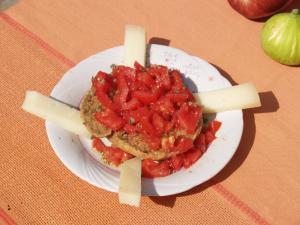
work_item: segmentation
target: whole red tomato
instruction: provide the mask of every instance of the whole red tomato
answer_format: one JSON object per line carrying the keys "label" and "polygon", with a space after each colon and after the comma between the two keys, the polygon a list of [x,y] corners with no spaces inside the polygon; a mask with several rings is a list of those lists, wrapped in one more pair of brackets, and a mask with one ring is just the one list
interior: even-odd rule
{"label": "whole red tomato", "polygon": [[228,1],[232,8],[247,18],[252,19],[256,19],[261,18],[272,15],[273,14],[279,11],[285,7],[292,2],[294,1],[292,0],[228,0]]}

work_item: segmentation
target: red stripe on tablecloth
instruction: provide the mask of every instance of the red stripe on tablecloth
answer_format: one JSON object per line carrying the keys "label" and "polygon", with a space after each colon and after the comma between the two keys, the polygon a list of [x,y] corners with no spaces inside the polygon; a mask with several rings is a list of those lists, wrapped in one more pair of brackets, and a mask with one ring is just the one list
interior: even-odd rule
{"label": "red stripe on tablecloth", "polygon": [[0,209],[0,221],[1,219],[8,225],[17,225],[15,221],[1,208]]}
{"label": "red stripe on tablecloth", "polygon": [[[23,26],[12,18],[6,14],[2,12],[0,12],[0,17],[10,25],[16,29],[21,32],[32,40],[39,46],[45,50],[45,51],[54,56],[63,63],[68,66],[72,67],[76,64],[74,62],[64,56],[64,55],[53,48],[39,37],[35,34],[30,31]],[[267,221],[245,203],[232,193],[223,186],[221,184],[217,184],[211,187],[213,188],[213,189],[229,202],[237,208],[243,213],[250,218],[257,224],[264,225],[271,225]]]}
{"label": "red stripe on tablecloth", "polygon": [[221,184],[217,184],[211,187],[222,196],[229,202],[237,208],[242,212],[252,219],[255,223],[262,225],[271,225],[255,211],[251,208],[244,202],[231,192],[222,185]]}
{"label": "red stripe on tablecloth", "polygon": [[28,37],[39,46],[45,50],[45,51],[54,56],[60,61],[64,64],[70,67],[72,67],[76,64],[74,62],[67,58],[62,54],[53,48],[39,37],[27,29],[19,23],[12,18],[10,17],[6,14],[2,12],[0,12],[0,18],[1,18],[10,25],[27,36]]}

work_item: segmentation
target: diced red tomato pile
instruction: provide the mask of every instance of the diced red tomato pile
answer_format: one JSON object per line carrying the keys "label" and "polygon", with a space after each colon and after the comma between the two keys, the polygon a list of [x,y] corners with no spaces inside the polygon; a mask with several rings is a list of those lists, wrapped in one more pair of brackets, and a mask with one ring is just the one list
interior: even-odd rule
{"label": "diced red tomato pile", "polygon": [[215,134],[220,127],[221,123],[217,121],[213,121],[208,124],[207,128],[203,129],[192,145],[193,146],[183,153],[177,155],[173,157],[160,161],[155,161],[147,159],[143,160],[142,165],[142,175],[149,178],[166,176],[180,170],[182,167],[186,169],[195,163],[202,155],[206,151],[209,144],[216,138]]}
{"label": "diced red tomato pile", "polygon": [[93,147],[100,152],[101,152],[103,153],[103,157],[107,162],[112,163],[112,164],[117,166],[123,162],[134,157],[134,156],[121,150],[121,149],[114,147],[109,147],[104,145],[102,141],[98,138],[94,138],[93,141]]}
{"label": "diced red tomato pile", "polygon": [[[207,149],[208,145],[215,139],[215,134],[221,126],[221,122],[217,121],[211,121],[206,128],[205,127],[196,139],[195,139],[193,147],[187,151],[170,158],[163,160],[159,161],[155,161],[150,159],[144,159],[142,163],[142,175],[149,178],[160,177],[166,176],[178,171],[183,167],[183,168],[187,169],[197,161]],[[99,151],[103,153],[103,157],[109,162],[115,165],[118,165],[123,162],[129,159],[134,157],[134,156],[121,150],[121,149],[114,147],[106,147],[98,137],[93,140],[93,147]]]}
{"label": "diced red tomato pile", "polygon": [[[146,68],[135,62],[134,68],[123,66],[114,66],[111,75],[100,71],[92,81],[92,85],[98,100],[103,105],[102,110],[95,113],[95,117],[97,121],[114,131],[124,131],[128,133],[137,133],[141,134],[148,145],[154,151],[162,148],[162,140],[163,135],[167,136],[171,131],[176,130],[185,131],[186,134],[194,134],[199,122],[202,118],[202,108],[196,104],[195,100],[191,92],[184,85],[180,73],[176,70],[170,70],[164,66],[153,66]],[[148,177],[154,177],[165,176],[178,170],[182,167],[187,168],[198,160],[205,150],[208,144],[215,138],[214,134],[220,125],[211,123],[204,133],[201,133],[194,143],[192,139],[185,136],[179,136],[171,143],[167,143],[164,147],[168,151],[175,151],[181,153],[172,158],[158,162],[151,160],[143,160],[143,176]],[[117,165],[133,156],[117,148],[109,147],[104,146],[100,140],[96,138],[93,143],[95,148],[102,152],[106,160]]]}
{"label": "diced red tomato pile", "polygon": [[108,74],[101,72],[98,73],[92,82],[97,98],[104,107],[102,111],[97,112],[95,115],[96,120],[115,131],[123,130],[129,133],[137,132],[143,135],[145,140],[153,150],[161,149],[161,137],[174,129],[184,130],[189,134],[193,134],[202,115],[202,111],[201,107],[195,104],[195,100],[191,92],[184,86],[180,73],[176,70],[169,70],[164,66],[153,66],[146,68],[135,62],[135,68],[120,66],[113,67],[112,73]]}

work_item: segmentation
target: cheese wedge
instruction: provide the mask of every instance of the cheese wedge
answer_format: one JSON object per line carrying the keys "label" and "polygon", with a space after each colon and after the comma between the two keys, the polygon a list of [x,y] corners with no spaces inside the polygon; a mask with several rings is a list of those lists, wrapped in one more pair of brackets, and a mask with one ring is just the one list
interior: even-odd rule
{"label": "cheese wedge", "polygon": [[146,33],[144,28],[142,27],[137,26],[133,25],[127,25],[125,28],[124,49],[124,55],[123,57],[124,65],[131,67],[133,67],[135,61],[139,62],[141,65],[145,66],[146,48]]}
{"label": "cheese wedge", "polygon": [[86,128],[83,123],[81,119],[79,110],[73,108],[59,101],[53,99],[49,97],[43,95],[35,91],[26,91],[25,99],[21,107],[26,111],[35,115],[41,118],[49,121],[69,131],[79,135],[87,137],[91,137],[91,135]]}
{"label": "cheese wedge", "polygon": [[141,193],[141,159],[136,157],[136,158],[131,159],[126,161],[120,166],[119,197],[119,202],[122,204],[127,204],[133,206],[139,207],[140,205]]}
{"label": "cheese wedge", "polygon": [[244,109],[257,107],[261,106],[261,102],[256,88],[252,83],[246,83],[244,84],[238,85],[222,89],[200,93],[194,93],[194,95],[200,104],[204,107],[203,112],[206,113],[213,113],[232,110],[239,109]]}

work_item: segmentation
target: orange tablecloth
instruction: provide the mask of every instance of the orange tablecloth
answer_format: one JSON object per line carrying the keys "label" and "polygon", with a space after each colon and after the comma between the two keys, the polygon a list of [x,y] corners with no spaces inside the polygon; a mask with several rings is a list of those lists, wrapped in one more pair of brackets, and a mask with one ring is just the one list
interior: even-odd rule
{"label": "orange tablecloth", "polygon": [[[300,89],[300,68],[284,66],[273,61],[264,54],[260,47],[259,36],[263,23],[247,20],[231,9],[226,1],[213,0],[209,1],[141,1],[137,0],[129,1],[113,0],[107,1],[23,0],[0,14],[0,114],[0,224],[276,224],[281,225],[300,224],[300,176],[299,172],[300,150]],[[23,112],[20,108],[26,89],[37,90],[45,94],[49,94],[54,85],[66,71],[76,63],[92,54],[123,43],[124,24],[136,24],[144,26],[148,33],[148,38],[157,37],[169,39],[170,45],[202,58],[217,66],[222,74],[233,82],[240,83],[250,81],[254,82],[261,93],[263,106],[258,109],[244,111],[245,128],[241,143],[234,157],[224,170],[210,181],[182,194],[166,197],[143,197],[140,209],[118,204],[117,195],[97,188],[81,180],[65,168],[51,148],[45,133],[44,121]],[[299,1],[295,1],[294,6],[300,7]]]}

